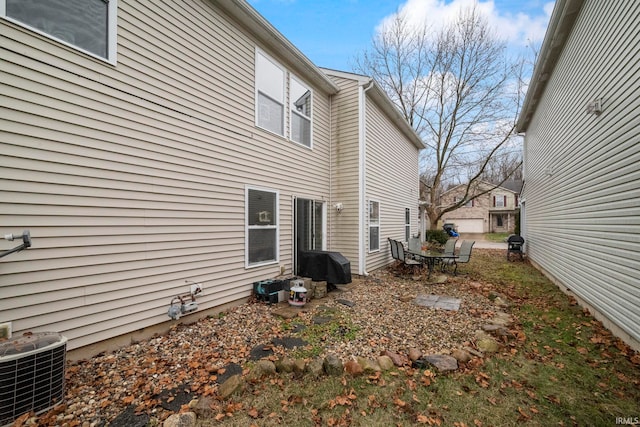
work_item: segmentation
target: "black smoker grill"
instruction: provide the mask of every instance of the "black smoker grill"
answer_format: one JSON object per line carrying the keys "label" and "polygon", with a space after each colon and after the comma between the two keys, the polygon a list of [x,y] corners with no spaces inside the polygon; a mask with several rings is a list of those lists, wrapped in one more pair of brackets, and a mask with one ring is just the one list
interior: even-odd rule
{"label": "black smoker grill", "polygon": [[311,251],[301,251],[298,256],[298,275],[304,277],[309,277],[314,281],[325,281],[329,284],[346,284],[351,283],[350,261],[338,252],[313,250]]}

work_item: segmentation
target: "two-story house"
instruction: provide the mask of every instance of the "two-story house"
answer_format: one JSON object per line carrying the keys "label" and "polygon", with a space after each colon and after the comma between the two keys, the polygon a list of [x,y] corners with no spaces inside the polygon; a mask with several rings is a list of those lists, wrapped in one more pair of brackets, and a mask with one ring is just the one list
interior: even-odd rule
{"label": "two-story house", "polygon": [[[16,335],[28,331],[56,331],[68,337],[68,349],[84,349],[89,355],[168,328],[172,324],[167,313],[172,298],[189,291],[191,281],[204,284],[196,312],[187,316],[188,321],[248,300],[254,282],[296,272],[296,260],[299,250],[319,249],[343,252],[351,262],[352,273],[362,274],[392,261],[385,244],[387,237],[417,231],[419,139],[375,83],[362,76],[335,77],[318,68],[244,0],[139,1],[135,0],[86,1],[60,0],[32,2],[0,0],[0,149],[1,155],[0,200],[2,235],[30,230],[33,247],[0,259],[0,322],[11,322]],[[390,176],[396,164],[402,164],[404,180],[395,182]]]}
{"label": "two-story house", "polygon": [[[443,217],[443,223],[453,223],[456,230],[460,233],[479,233],[502,232],[514,233],[515,229],[517,211],[519,207],[519,184],[511,183],[496,187],[486,182],[479,182],[470,196],[480,194],[459,208],[446,213]],[[449,206],[463,200],[466,192],[466,185],[459,185],[443,193],[439,203],[443,206]]]}
{"label": "two-story house", "polygon": [[640,351],[640,99],[638,95],[640,68],[640,8],[638,2],[628,1],[604,2],[592,0],[557,0],[534,70],[517,127],[517,132],[524,132],[524,187],[522,195],[522,228],[529,260],[619,337]]}

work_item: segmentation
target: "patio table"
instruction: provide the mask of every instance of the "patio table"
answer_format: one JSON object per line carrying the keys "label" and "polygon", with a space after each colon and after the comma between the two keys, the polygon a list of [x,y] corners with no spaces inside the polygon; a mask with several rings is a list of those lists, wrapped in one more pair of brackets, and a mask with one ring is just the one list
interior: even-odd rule
{"label": "patio table", "polygon": [[413,250],[408,250],[407,252],[414,256],[419,258],[423,263],[427,265],[428,269],[428,275],[427,279],[429,279],[432,272],[435,268],[436,261],[440,260],[449,259],[457,260],[460,257],[457,255],[448,254],[433,252],[426,250],[419,250],[421,251]]}

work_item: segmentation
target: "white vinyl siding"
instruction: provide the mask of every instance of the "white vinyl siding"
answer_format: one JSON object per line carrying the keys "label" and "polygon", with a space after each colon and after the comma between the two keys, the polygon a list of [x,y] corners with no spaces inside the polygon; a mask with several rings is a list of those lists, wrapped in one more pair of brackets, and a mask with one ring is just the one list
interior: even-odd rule
{"label": "white vinyl siding", "polygon": [[358,81],[331,76],[341,89],[333,98],[332,111],[333,138],[332,151],[332,170],[334,178],[332,180],[332,192],[334,201],[342,203],[344,208],[338,215],[334,208],[330,217],[330,227],[334,250],[338,250],[350,260],[352,273],[362,272],[362,267],[359,263],[359,234],[363,226],[360,222],[359,179],[361,172],[361,163],[359,159],[359,148],[358,144],[359,128],[358,113],[359,109],[358,98]]}
{"label": "white vinyl siding", "polygon": [[[637,24],[640,20],[640,8],[637,2],[616,0],[609,2],[585,1],[583,6],[526,131],[525,147],[526,171],[523,202],[526,198],[526,220],[524,228],[528,256],[558,283],[585,301],[606,324],[613,325],[638,343],[640,338],[640,99],[637,95],[640,88],[637,77],[640,73],[640,42]],[[588,114],[585,110],[587,103],[597,98],[604,99],[602,115]]]}
{"label": "white vinyl siding", "polygon": [[0,16],[45,36],[115,64],[116,60],[117,30],[117,0],[106,1],[102,0],[0,0]]}
{"label": "white vinyl siding", "polygon": [[[399,130],[371,97],[367,94],[366,103],[367,120],[366,125],[366,138],[367,142],[366,155],[367,178],[366,185],[367,198],[380,201],[380,214],[383,219],[381,226],[380,236],[383,242],[389,237],[399,240],[404,240],[405,212],[402,208],[408,206],[417,211],[419,195],[418,149]],[[366,271],[373,271],[389,264],[392,260],[389,250],[382,250],[367,257]],[[417,215],[410,219],[412,233],[417,232],[418,224]]]}
{"label": "white vinyl siding", "polygon": [[0,321],[12,321],[15,334],[36,330],[55,330],[69,338],[69,349],[95,344],[100,341],[165,323],[170,299],[189,290],[186,279],[204,283],[197,313],[249,297],[252,282],[279,275],[279,264],[245,269],[245,185],[272,189],[279,193],[279,261],[290,271],[292,263],[292,196],[300,194],[319,200],[329,200],[329,95],[314,85],[314,151],[298,144],[282,144],[282,138],[267,132],[255,132],[255,40],[213,2],[135,2],[119,0],[119,47],[117,67],[71,50],[0,18],[0,141],[1,163],[0,216],[3,234],[31,231],[33,247],[2,259]]}

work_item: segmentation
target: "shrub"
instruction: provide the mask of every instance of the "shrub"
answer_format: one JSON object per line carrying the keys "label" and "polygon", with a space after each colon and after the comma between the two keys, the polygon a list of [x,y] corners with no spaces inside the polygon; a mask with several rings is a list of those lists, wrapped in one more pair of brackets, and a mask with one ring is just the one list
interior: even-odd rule
{"label": "shrub", "polygon": [[448,234],[443,230],[427,230],[426,233],[426,241],[429,242],[435,242],[439,243],[443,245],[446,243],[449,238]]}

